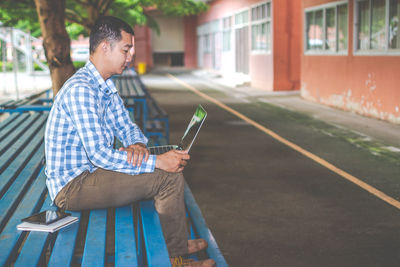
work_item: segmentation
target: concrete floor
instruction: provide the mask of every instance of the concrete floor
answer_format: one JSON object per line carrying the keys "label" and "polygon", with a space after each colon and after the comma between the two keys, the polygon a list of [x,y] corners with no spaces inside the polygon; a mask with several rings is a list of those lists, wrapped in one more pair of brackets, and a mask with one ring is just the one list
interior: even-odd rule
{"label": "concrete floor", "polygon": [[[259,130],[251,125],[183,87],[160,72],[144,76],[143,80],[154,96],[169,114],[172,141],[178,141],[196,106],[200,103],[208,110],[208,117],[191,152],[192,159],[184,174],[209,226],[230,266],[400,266],[400,211],[373,195]],[[384,192],[395,199],[400,200],[400,165],[399,140],[400,126],[369,119],[306,102],[292,94],[269,94],[249,89],[224,87],[205,77],[198,77],[186,72],[175,72],[175,76],[264,126],[281,136]]]}

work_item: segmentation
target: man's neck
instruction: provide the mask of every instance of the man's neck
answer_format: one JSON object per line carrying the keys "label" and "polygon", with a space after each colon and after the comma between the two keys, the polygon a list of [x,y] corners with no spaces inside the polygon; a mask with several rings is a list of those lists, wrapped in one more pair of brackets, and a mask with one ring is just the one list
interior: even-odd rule
{"label": "man's neck", "polygon": [[89,59],[90,59],[91,63],[95,66],[97,70],[100,74],[104,80],[105,81],[113,75],[105,68],[107,68],[107,64],[103,64],[100,57],[96,57],[95,55],[91,55]]}

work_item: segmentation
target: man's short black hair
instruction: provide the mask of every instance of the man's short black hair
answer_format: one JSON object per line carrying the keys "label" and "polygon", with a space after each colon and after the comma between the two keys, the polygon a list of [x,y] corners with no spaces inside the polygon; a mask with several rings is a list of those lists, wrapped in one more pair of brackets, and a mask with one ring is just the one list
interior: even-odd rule
{"label": "man's short black hair", "polygon": [[111,16],[102,16],[97,19],[91,31],[89,40],[90,44],[90,53],[93,53],[99,44],[104,40],[106,40],[112,43],[116,41],[120,41],[122,38],[121,31],[124,31],[133,35],[135,34],[131,26],[124,21],[118,18]]}

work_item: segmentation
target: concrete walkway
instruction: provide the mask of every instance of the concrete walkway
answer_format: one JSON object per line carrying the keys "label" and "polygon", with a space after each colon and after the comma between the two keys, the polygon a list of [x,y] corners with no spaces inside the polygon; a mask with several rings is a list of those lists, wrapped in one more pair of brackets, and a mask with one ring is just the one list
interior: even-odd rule
{"label": "concrete walkway", "polygon": [[[218,105],[205,99],[163,73],[159,72],[147,75],[143,79],[157,100],[169,112],[171,128],[171,140],[176,142],[180,137],[196,105],[200,103],[208,110],[208,118],[191,152],[192,159],[184,174],[211,230],[231,266],[398,266],[400,259],[398,248],[400,244],[400,210],[368,192],[358,185],[348,181],[343,176],[288,146]],[[400,130],[399,126],[358,116],[303,101],[295,94],[270,94],[246,88],[230,88],[218,84],[211,78],[203,76],[199,77],[185,71],[175,71],[174,76],[180,81],[230,108],[263,127],[350,175],[385,193],[396,201],[400,200],[400,165],[399,140],[395,137]]]}
{"label": "concrete walkway", "polygon": [[245,102],[252,102],[257,101],[270,103],[289,110],[302,113],[312,117],[340,127],[344,127],[360,134],[366,137],[381,141],[387,145],[396,147],[395,150],[400,149],[400,125],[387,122],[376,119],[363,116],[350,112],[340,110],[306,100],[301,97],[299,91],[285,92],[267,92],[247,86],[241,86],[233,87],[232,83],[214,74],[203,71],[194,71],[193,74],[201,79],[205,79],[212,84],[214,89],[222,91],[232,96]]}

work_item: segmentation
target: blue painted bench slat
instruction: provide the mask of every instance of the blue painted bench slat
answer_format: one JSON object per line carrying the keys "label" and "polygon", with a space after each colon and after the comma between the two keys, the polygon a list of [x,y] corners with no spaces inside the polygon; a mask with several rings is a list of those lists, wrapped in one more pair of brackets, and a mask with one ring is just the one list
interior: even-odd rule
{"label": "blue painted bench slat", "polygon": [[0,240],[0,266],[9,265],[16,255],[19,245],[22,241],[26,234],[27,233],[19,231],[15,228],[21,221],[21,219],[26,217],[38,211],[41,203],[47,191],[45,187],[45,180],[46,178],[42,170],[40,174],[35,180],[23,199],[14,212],[12,217],[8,221],[4,228],[5,229],[1,229]]}
{"label": "blue painted bench slat", "polygon": [[18,112],[18,113],[22,112],[31,111],[35,111],[39,112],[40,111],[50,111],[51,107],[52,106],[45,105],[47,106],[41,105],[20,105],[15,107],[9,108],[4,108],[0,110],[0,113],[6,113],[4,112],[13,113]]}
{"label": "blue painted bench slat", "polygon": [[106,235],[107,213],[107,209],[99,209],[90,211],[89,222],[87,230],[84,252],[82,262],[82,266],[91,266],[95,267],[100,266],[104,266],[105,262],[106,246]]}
{"label": "blue painted bench slat", "polygon": [[[10,149],[11,151],[16,150],[17,146],[14,142],[18,142],[20,144],[30,138],[30,136],[26,135],[26,131],[30,131],[33,135],[39,126],[40,127],[43,122],[43,120],[46,120],[46,117],[43,117],[41,121],[37,121],[41,116],[41,114],[35,114],[34,116],[28,117],[15,129],[13,130],[12,134],[9,133],[4,140],[3,139],[0,145],[0,155],[2,155],[0,159],[2,163],[6,164],[6,155],[4,154],[5,150]],[[23,136],[23,138],[22,139],[19,137]],[[10,144],[12,144],[12,147],[10,147]]]}
{"label": "blue painted bench slat", "polygon": [[138,266],[135,236],[134,230],[135,230],[134,226],[132,205],[121,207],[115,209],[115,266]]}
{"label": "blue painted bench slat", "polygon": [[74,253],[76,245],[76,240],[78,235],[80,223],[81,216],[81,212],[70,212],[72,216],[79,217],[79,222],[73,224],[67,227],[60,230],[58,234],[50,257],[48,267],[70,266],[73,264],[74,258]]}
{"label": "blue painted bench slat", "polygon": [[[57,235],[53,233],[53,234],[45,232],[29,232],[29,234],[19,255],[16,262],[15,261],[14,267],[20,267],[44,265],[45,253],[48,247],[50,241]],[[47,196],[45,201],[40,211],[43,211],[49,209],[51,201],[49,196]]]}
{"label": "blue painted bench slat", "polygon": [[3,134],[4,135],[0,136],[0,141],[2,140],[9,135],[9,133],[13,131],[14,129],[20,125],[21,121],[25,120],[23,119],[29,116],[30,115],[26,113],[22,114],[14,113],[10,115],[0,124],[0,132],[1,130]]}
{"label": "blue painted bench slat", "polygon": [[40,171],[42,167],[43,155],[43,145],[41,148],[34,153],[31,159],[25,166],[26,166],[17,178],[13,182],[6,192],[2,197],[0,201],[0,227],[2,227],[10,216],[25,192],[30,185],[32,180],[35,178]]}
{"label": "blue painted bench slat", "polygon": [[147,263],[149,267],[156,266],[166,266],[170,265],[169,255],[164,238],[161,227],[161,225],[158,214],[154,207],[154,201],[150,200],[145,201],[141,201],[139,205],[141,218],[141,225],[143,233],[144,244],[146,249]]}
{"label": "blue painted bench slat", "polygon": [[[0,195],[3,195],[5,190],[8,183],[15,178],[24,167],[30,159],[33,153],[40,148],[43,140],[38,136],[33,136],[29,145],[29,147],[21,142],[20,147],[15,146],[13,151],[9,145],[10,149],[6,150],[7,155],[3,156],[5,157],[0,156],[3,159],[8,162],[8,161],[13,160],[8,166],[5,162],[0,165],[0,173],[2,178],[0,181]],[[43,152],[40,158],[43,159]],[[20,154],[20,156],[17,155]]]}
{"label": "blue painted bench slat", "polygon": [[208,243],[207,253],[209,257],[215,261],[218,267],[223,267],[228,265],[219,248],[214,237],[208,227],[196,202],[190,189],[185,182],[185,188],[184,192],[185,198],[185,203],[190,216],[191,220],[195,227],[200,238],[205,239]]}

